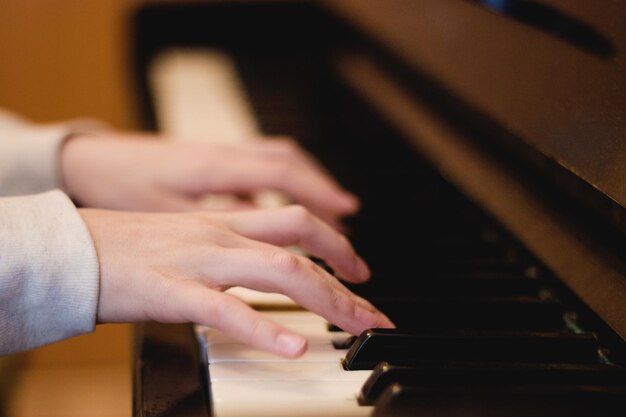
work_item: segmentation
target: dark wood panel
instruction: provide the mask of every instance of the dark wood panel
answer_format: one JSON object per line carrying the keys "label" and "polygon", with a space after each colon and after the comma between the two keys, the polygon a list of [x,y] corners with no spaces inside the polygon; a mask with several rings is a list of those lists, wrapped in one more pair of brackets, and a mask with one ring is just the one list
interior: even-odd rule
{"label": "dark wood panel", "polygon": [[136,325],[134,342],[133,409],[133,416],[150,417],[206,417],[210,416],[207,366],[202,359],[204,354],[194,332],[192,325],[161,324],[149,322]]}
{"label": "dark wood panel", "polygon": [[[441,88],[466,104],[481,117],[474,117],[492,140],[528,153],[527,158],[612,222],[626,231],[626,141],[626,63],[623,52],[626,47],[626,3],[614,1],[589,2],[582,0],[532,2],[528,1],[400,0],[379,1],[373,0],[324,1],[328,8],[352,23],[415,72],[437,83]],[[524,4],[533,6],[524,19],[509,11]]]}

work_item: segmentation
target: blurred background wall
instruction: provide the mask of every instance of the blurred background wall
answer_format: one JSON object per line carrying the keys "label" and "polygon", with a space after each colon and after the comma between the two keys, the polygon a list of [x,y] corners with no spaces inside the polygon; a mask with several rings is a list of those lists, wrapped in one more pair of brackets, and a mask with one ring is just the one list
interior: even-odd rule
{"label": "blurred background wall", "polygon": [[134,9],[150,0],[0,0],[0,106],[22,113],[37,121],[50,121],[79,116],[88,116],[101,118],[119,128],[133,128],[137,126],[135,101],[131,84],[129,54],[129,19]]}
{"label": "blurred background wall", "polygon": [[[72,117],[87,116],[101,119],[120,129],[132,129],[138,127],[136,103],[131,83],[130,64],[129,19],[133,11],[149,0],[0,0],[0,106],[20,113],[37,122],[56,121]],[[0,358],[0,413],[11,417],[82,416],[125,417],[131,415],[131,325],[108,325],[98,327],[97,332],[17,355]]]}

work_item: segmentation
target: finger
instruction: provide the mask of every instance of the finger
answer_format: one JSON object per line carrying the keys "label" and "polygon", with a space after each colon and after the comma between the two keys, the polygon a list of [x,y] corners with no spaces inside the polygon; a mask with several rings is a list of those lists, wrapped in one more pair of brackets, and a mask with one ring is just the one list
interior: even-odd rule
{"label": "finger", "polygon": [[289,358],[299,357],[306,351],[307,345],[306,339],[302,336],[273,322],[251,308],[247,304],[232,296],[210,289],[195,281],[187,280],[180,280],[175,283],[171,296],[164,301],[170,304],[169,308],[173,311],[181,311],[183,321],[197,323],[218,329],[237,340],[266,351]]}
{"label": "finger", "polygon": [[213,282],[218,282],[225,287],[237,285],[264,292],[276,292],[284,294],[300,305],[318,314],[352,334],[360,334],[363,330],[374,327],[393,327],[393,323],[382,313],[368,302],[352,293],[336,279],[310,260],[279,248],[264,250],[245,248],[221,248],[220,253],[220,263],[222,267],[215,267],[214,263],[203,273]]}
{"label": "finger", "polygon": [[305,158],[279,159],[277,158],[270,162],[264,186],[290,195],[295,201],[308,207],[322,218],[329,219],[354,214],[359,208],[359,199],[353,194],[348,192],[337,184],[333,178],[313,164],[307,163]]}
{"label": "finger", "polygon": [[330,173],[316,158],[301,147],[296,140],[287,136],[269,136],[251,143],[250,149],[256,152],[261,152],[274,157],[283,158],[287,159],[292,158],[300,164],[307,166],[327,176],[328,180],[334,183],[338,188],[338,185]]}
{"label": "finger", "polygon": [[[328,175],[314,165],[304,162],[302,158],[287,156],[282,156],[253,152],[241,152],[232,160],[237,160],[236,164],[225,164],[219,168],[224,175],[208,177],[203,185],[207,188],[197,191],[202,192],[230,192],[250,195],[259,191],[266,189],[282,192],[294,200],[308,207],[322,217],[334,217],[352,214],[358,210],[359,203],[356,197],[343,189]],[[206,169],[215,169],[214,165]]]}
{"label": "finger", "polygon": [[298,246],[310,254],[324,260],[343,279],[350,282],[363,282],[370,278],[370,272],[364,260],[358,256],[346,237],[342,235],[301,206],[294,205],[281,208],[261,210],[254,210],[235,213],[216,213],[219,219],[231,229],[237,233],[252,239],[265,242],[279,246]]}

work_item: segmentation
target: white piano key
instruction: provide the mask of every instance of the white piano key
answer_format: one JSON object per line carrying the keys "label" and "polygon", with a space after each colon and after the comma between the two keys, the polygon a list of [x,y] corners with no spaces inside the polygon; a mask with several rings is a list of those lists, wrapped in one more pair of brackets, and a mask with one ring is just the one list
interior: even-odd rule
{"label": "white piano key", "polygon": [[347,380],[364,382],[370,374],[372,370],[346,371],[338,362],[317,362],[313,363],[309,362],[222,362],[211,364],[209,368],[211,382],[215,384],[222,381],[249,380],[280,380],[337,381]]}
{"label": "white piano key", "polygon": [[287,402],[317,401],[321,402],[344,401],[356,400],[356,396],[361,387],[360,381],[356,380],[336,381],[326,384],[317,384],[313,381],[298,380],[294,381],[267,381],[263,384],[256,381],[221,381],[213,392],[213,398],[214,402],[231,401],[262,403],[272,402],[278,399]]}
{"label": "white piano key", "polygon": [[[329,332],[327,329],[327,321],[322,317],[310,312],[302,311],[292,312],[282,311],[280,312],[262,312],[261,314],[274,321],[302,335],[307,338],[309,345],[314,344],[325,344],[330,341],[337,340],[342,341],[351,336],[345,332]],[[220,343],[239,343],[239,341],[224,333],[219,330],[210,328],[206,328],[202,336],[208,346]]]}
{"label": "white piano key", "polygon": [[239,298],[250,305],[267,306],[285,307],[298,306],[291,298],[279,293],[266,293],[242,287],[234,287],[227,290],[226,292]]}
{"label": "white piano key", "polygon": [[[310,330],[305,327],[297,330],[298,334],[302,335],[307,339],[308,345],[329,344],[327,343],[336,341],[341,344],[343,342],[348,338],[352,336],[347,333],[340,333],[330,336],[322,334],[315,329]],[[213,346],[219,344],[240,344],[242,342],[222,332],[210,330],[200,337],[206,346]]]}
{"label": "white piano key", "polygon": [[[327,321],[322,317],[310,312],[304,311],[262,311],[260,314],[275,322],[291,329],[295,329],[304,327],[308,327],[330,335],[333,332],[328,332],[327,327]],[[221,331],[207,327],[206,327],[205,326],[207,339],[209,339]]]}
{"label": "white piano key", "polygon": [[309,415],[318,417],[322,415],[343,416],[368,416],[372,411],[372,407],[359,406],[356,397],[361,385],[360,381],[329,381],[321,384],[317,381],[265,381],[261,384],[257,381],[221,381],[212,388],[212,398],[215,415],[220,417],[233,416],[293,416],[295,412],[298,416]]}
{"label": "white piano key", "polygon": [[258,135],[258,127],[231,58],[226,54],[214,49],[171,49],[161,53],[151,66],[149,74],[149,79],[155,99],[155,109],[160,131],[184,140],[213,141],[232,143],[244,141]]}
{"label": "white piano key", "polygon": [[[341,343],[351,336],[347,333],[339,332],[329,335],[328,333],[324,333],[317,328],[312,328],[305,326],[298,328],[294,327],[294,331],[304,336],[307,340],[309,345],[322,344],[327,344],[336,340]],[[211,346],[219,344],[238,344],[242,342],[220,331],[209,329],[201,337],[207,346]]]}
{"label": "white piano key", "polygon": [[292,359],[284,358],[274,354],[260,350],[245,344],[240,344],[222,343],[209,346],[207,355],[209,364],[224,362],[323,362],[340,363],[341,359],[345,356],[345,350],[335,349],[332,343],[328,342],[324,344],[310,344],[306,352],[301,357]]}
{"label": "white piano key", "polygon": [[327,320],[321,316],[315,313],[308,311],[263,311],[262,314],[282,324],[292,323],[305,324],[315,324],[326,325]]}
{"label": "white piano key", "polygon": [[247,402],[238,403],[226,402],[221,402],[212,404],[213,414],[216,417],[316,417],[324,416],[341,417],[367,417],[371,415],[373,411],[373,406],[361,406],[350,400],[327,402],[313,401],[305,401],[289,404],[282,404],[278,402],[259,405]]}

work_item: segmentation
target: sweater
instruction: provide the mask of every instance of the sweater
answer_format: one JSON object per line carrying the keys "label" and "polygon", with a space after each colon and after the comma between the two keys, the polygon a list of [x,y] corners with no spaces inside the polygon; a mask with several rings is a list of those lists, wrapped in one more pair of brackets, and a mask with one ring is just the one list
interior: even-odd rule
{"label": "sweater", "polygon": [[63,192],[59,170],[59,150],[65,138],[74,133],[94,128],[94,123],[78,120],[60,124],[35,124],[6,111],[0,111],[0,355],[23,351],[91,331],[95,329],[99,284],[99,266],[94,244],[86,226],[70,198]]}

